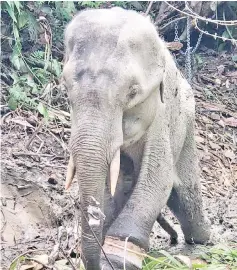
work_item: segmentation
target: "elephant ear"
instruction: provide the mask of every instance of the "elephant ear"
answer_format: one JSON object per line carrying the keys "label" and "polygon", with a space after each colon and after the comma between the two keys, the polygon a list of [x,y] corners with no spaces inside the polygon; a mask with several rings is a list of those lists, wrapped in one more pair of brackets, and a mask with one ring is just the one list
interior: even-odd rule
{"label": "elephant ear", "polygon": [[164,47],[163,55],[164,59],[163,61],[164,65],[164,67],[163,76],[159,86],[160,96],[161,102],[165,104],[166,100],[170,100],[175,94],[177,92],[176,87],[177,89],[178,70],[177,68],[174,60],[173,57],[166,47]]}

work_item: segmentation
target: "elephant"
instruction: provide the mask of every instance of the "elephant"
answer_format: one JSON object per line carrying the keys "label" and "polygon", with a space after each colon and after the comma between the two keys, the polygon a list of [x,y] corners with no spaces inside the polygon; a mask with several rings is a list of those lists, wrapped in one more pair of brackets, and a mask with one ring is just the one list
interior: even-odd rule
{"label": "elephant", "polygon": [[81,218],[82,233],[81,238],[82,259],[87,270],[107,269],[130,269],[141,269],[142,254],[149,250],[149,235],[156,220],[162,222],[161,210],[167,205],[177,218],[181,226],[186,242],[203,244],[210,239],[210,223],[204,214],[199,175],[198,160],[195,142],[195,102],[192,88],[176,66],[174,60],[150,19],[134,11],[117,8],[80,11],[65,28],[65,59],[62,76],[70,100],[72,120],[70,146],[71,151],[66,178],[66,189],[69,187],[75,174],[79,184],[80,202],[83,214]]}

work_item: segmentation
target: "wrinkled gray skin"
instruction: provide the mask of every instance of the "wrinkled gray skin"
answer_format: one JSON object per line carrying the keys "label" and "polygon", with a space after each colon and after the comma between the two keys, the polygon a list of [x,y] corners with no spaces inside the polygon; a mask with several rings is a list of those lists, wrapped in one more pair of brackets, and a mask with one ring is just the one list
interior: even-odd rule
{"label": "wrinkled gray skin", "polygon": [[[181,225],[187,243],[203,243],[209,239],[209,229],[203,213],[194,134],[194,123],[195,105],[192,90],[177,68],[163,41],[159,38],[153,25],[149,20],[133,11],[128,11],[118,8],[105,10],[90,10],[79,13],[67,27],[65,35],[66,56],[63,74],[72,108],[72,122],[71,149],[80,190],[81,204],[86,214],[92,195],[100,204],[101,210],[106,214],[105,227],[102,220],[93,230],[103,245],[103,232],[108,236],[116,237],[123,241],[128,237],[128,242],[147,250],[149,246],[149,234],[162,208],[167,204],[177,217]],[[101,261],[101,251],[90,231],[86,221],[82,218],[82,256],[86,269],[100,269],[100,261],[105,262],[104,257]],[[121,163],[119,179],[114,198],[110,196],[108,171],[112,160],[119,147],[121,151]],[[123,258],[111,253],[110,257],[115,269],[123,269]],[[137,269],[127,257],[126,269]],[[126,181],[124,165],[132,169],[128,173],[130,180]],[[111,269],[109,264],[102,269]]]}

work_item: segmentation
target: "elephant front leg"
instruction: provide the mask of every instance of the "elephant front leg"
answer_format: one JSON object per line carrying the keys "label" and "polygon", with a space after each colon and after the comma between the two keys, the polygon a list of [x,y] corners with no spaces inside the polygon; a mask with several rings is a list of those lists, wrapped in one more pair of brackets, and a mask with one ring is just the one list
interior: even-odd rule
{"label": "elephant front leg", "polygon": [[197,243],[201,244],[209,240],[210,234],[210,226],[204,216],[202,202],[201,188],[200,186],[198,170],[198,163],[196,153],[196,148],[194,138],[192,130],[188,135],[184,144],[183,149],[180,155],[179,160],[176,165],[177,172],[178,176],[178,184],[174,186],[170,197],[168,201],[168,206],[174,213],[178,219],[181,224],[182,229],[184,233],[186,242],[189,243]]}
{"label": "elephant front leg", "polygon": [[173,185],[172,172],[172,157],[168,139],[165,135],[167,131],[165,128],[160,126],[160,135],[154,132],[159,128],[155,127],[151,127],[148,133],[144,139],[144,147],[140,172],[138,179],[133,192],[119,215],[108,230],[106,238],[110,239],[115,238],[134,245],[133,248],[141,248],[147,250],[149,246],[149,236],[153,226],[161,210],[166,204]]}

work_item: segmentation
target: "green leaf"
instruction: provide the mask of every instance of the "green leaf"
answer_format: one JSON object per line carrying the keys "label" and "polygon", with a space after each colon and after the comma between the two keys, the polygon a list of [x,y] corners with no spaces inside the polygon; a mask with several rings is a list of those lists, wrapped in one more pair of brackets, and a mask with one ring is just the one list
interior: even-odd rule
{"label": "green leaf", "polygon": [[20,8],[21,6],[20,1],[15,1],[12,3],[14,3],[17,9],[19,16],[21,13],[21,9]]}
{"label": "green leaf", "polygon": [[39,103],[37,109],[41,115],[42,114],[44,117],[44,118],[48,119],[49,116],[48,111],[45,106],[41,103]]}
{"label": "green leaf", "polygon": [[195,54],[195,57],[197,61],[198,65],[204,64],[203,63],[203,61],[200,55],[199,54]]}
{"label": "green leaf", "polygon": [[19,31],[15,23],[13,25],[13,33],[16,40],[17,41],[21,40],[20,39],[19,35]]}
{"label": "green leaf", "polygon": [[230,38],[229,34],[227,30],[226,30],[222,33],[222,37],[225,38]]}
{"label": "green leaf", "polygon": [[24,12],[23,10],[23,12],[19,14],[18,19],[18,28],[20,29],[24,27],[28,22],[28,16],[27,12]]}
{"label": "green leaf", "polygon": [[61,70],[62,72],[61,67],[60,61],[59,63],[56,59],[55,59],[53,59],[52,64],[52,68],[53,70],[57,77],[58,75],[58,78],[61,74]]}
{"label": "green leaf", "polygon": [[218,51],[220,52],[224,50],[226,44],[223,42],[218,46]]}
{"label": "green leaf", "polygon": [[15,270],[19,267],[17,267],[19,262],[24,261],[25,260],[25,256],[22,256],[12,262],[10,266],[9,270]]}
{"label": "green leaf", "polygon": [[[10,97],[8,101],[8,105],[11,110],[15,110],[17,107],[17,103],[16,99],[15,99],[12,97]],[[16,269],[14,268],[9,268],[12,269]]]}
{"label": "green leaf", "polygon": [[11,61],[14,67],[18,70],[20,70],[21,64],[21,58],[19,53],[19,49],[16,43],[13,48],[13,51],[11,57]]}
{"label": "green leaf", "polygon": [[26,11],[27,15],[28,26],[29,36],[30,34],[30,39],[36,41],[37,39],[37,35],[40,28],[35,16],[32,15],[34,14],[30,13],[32,12]]}
{"label": "green leaf", "polygon": [[80,3],[81,5],[82,6],[92,8],[96,8],[94,9],[99,8],[100,5],[106,1],[84,1]]}
{"label": "green leaf", "polygon": [[159,251],[159,253],[163,255],[169,259],[170,261],[171,262],[176,266],[180,267],[181,270],[183,267],[183,266],[180,262],[167,252],[163,250]]}
{"label": "green leaf", "polygon": [[14,2],[6,1],[6,8],[9,15],[16,24],[17,22],[17,20],[14,13],[14,6],[11,4]]}
{"label": "green leaf", "polygon": [[72,14],[69,15],[73,15],[76,11],[76,9],[73,1],[65,1],[64,3],[64,7],[67,11],[67,12]]}
{"label": "green leaf", "polygon": [[192,263],[192,269],[198,269],[196,270],[202,269],[207,267],[207,265],[206,264],[196,263]]}

